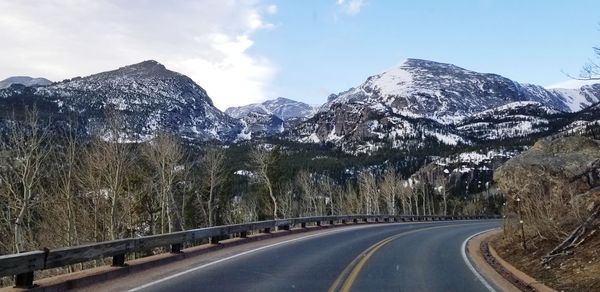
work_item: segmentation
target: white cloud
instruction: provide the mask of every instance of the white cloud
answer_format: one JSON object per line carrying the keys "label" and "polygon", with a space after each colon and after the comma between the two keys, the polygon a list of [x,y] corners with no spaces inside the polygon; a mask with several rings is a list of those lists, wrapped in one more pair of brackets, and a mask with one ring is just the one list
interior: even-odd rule
{"label": "white cloud", "polygon": [[266,11],[267,13],[272,15],[277,13],[278,11],[278,7],[275,5],[269,5],[268,7],[267,5]]}
{"label": "white cloud", "polygon": [[342,12],[347,14],[350,15],[355,15],[359,13],[364,6],[366,1],[362,0],[337,0],[336,2],[339,7],[340,7]]}
{"label": "white cloud", "polygon": [[252,36],[256,31],[274,27],[262,15],[276,13],[277,6],[262,8],[257,0],[180,0],[175,4],[164,1],[137,0],[133,1],[110,0],[106,1],[84,0],[32,0],[28,1],[0,1],[0,39],[2,43],[2,53],[0,57],[0,78],[16,75],[40,76],[54,80],[87,75],[154,58],[170,69],[186,74],[207,90],[216,105],[220,108],[259,101],[268,96],[269,86],[275,71],[268,59],[248,54],[248,49],[253,45]]}

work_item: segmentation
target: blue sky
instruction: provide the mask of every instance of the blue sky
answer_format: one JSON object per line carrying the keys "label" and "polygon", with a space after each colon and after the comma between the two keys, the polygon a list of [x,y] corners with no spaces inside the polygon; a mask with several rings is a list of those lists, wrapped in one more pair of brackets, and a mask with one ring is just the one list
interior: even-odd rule
{"label": "blue sky", "polygon": [[560,70],[578,75],[581,66],[593,55],[592,46],[600,45],[600,1],[526,1],[506,0],[438,1],[364,0],[359,8],[352,11],[345,9],[351,1],[299,0],[274,1],[278,12],[267,19],[275,27],[255,33],[249,53],[267,57],[276,69],[270,88],[270,94],[321,104],[329,93],[336,93],[361,83],[369,76],[380,72],[399,63],[406,58],[419,58],[451,63],[474,71],[497,73],[521,82],[549,85],[568,79]]}

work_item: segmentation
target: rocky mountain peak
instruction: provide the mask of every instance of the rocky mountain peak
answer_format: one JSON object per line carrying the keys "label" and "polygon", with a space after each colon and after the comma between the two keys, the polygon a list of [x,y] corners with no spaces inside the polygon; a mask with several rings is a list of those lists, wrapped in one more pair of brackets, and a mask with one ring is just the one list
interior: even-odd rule
{"label": "rocky mountain peak", "polygon": [[14,84],[20,84],[26,86],[44,86],[48,85],[52,83],[53,82],[45,78],[34,78],[27,76],[13,76],[0,81],[0,89],[9,87],[10,86]]}
{"label": "rocky mountain peak", "polygon": [[159,129],[166,129],[188,139],[232,141],[236,139],[242,127],[241,122],[226,115],[215,107],[205,90],[185,75],[166,69],[164,65],[152,60],[122,67],[115,70],[99,73],[84,77],[78,77],[42,87],[31,88],[19,91],[6,89],[0,92],[0,96],[20,96],[55,104],[57,110],[63,113],[74,112],[86,120],[81,122],[90,128],[104,128],[106,111],[116,111],[123,119],[124,134],[126,139],[138,141],[148,139]]}
{"label": "rocky mountain peak", "polygon": [[138,73],[153,74],[175,73],[175,72],[167,70],[165,66],[158,62],[154,60],[147,60],[142,62],[122,67],[118,69],[113,71],[114,73],[129,74],[140,74]]}

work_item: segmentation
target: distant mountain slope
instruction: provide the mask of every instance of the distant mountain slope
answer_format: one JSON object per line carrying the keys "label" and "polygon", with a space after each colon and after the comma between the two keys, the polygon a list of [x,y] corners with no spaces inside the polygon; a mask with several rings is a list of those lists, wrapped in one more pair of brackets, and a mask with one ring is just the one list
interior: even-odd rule
{"label": "distant mountain slope", "polygon": [[578,88],[558,88],[550,89],[550,91],[560,95],[564,97],[568,106],[571,112],[579,111],[596,103],[600,102],[600,83],[596,83],[594,84],[590,84],[584,85]]}
{"label": "distant mountain slope", "polygon": [[13,84],[19,84],[27,86],[43,86],[48,85],[52,83],[53,82],[49,80],[44,78],[34,78],[27,76],[13,76],[15,77],[10,77],[1,81],[0,82],[0,89],[6,88],[12,85]]}
{"label": "distant mountain slope", "polygon": [[241,122],[226,115],[215,107],[205,91],[188,77],[167,69],[156,61],[145,61],[140,63],[123,67],[116,70],[100,73],[85,77],[80,77],[43,87],[31,88],[8,88],[0,91],[0,97],[16,102],[20,96],[22,100],[51,102],[57,106],[58,114],[71,112],[85,118],[88,128],[102,130],[106,125],[105,115],[110,111],[118,113],[124,119],[123,132],[128,140],[145,140],[161,127],[189,139],[234,141],[242,128]]}
{"label": "distant mountain slope", "polygon": [[235,118],[240,118],[251,112],[254,112],[273,115],[284,121],[292,119],[301,118],[305,119],[313,115],[315,111],[315,108],[305,103],[281,97],[274,99],[265,101],[265,102],[236,107],[231,107],[225,110],[225,113]]}
{"label": "distant mountain slope", "polygon": [[274,99],[265,101],[265,102],[236,107],[230,107],[224,112],[234,118],[241,119],[245,124],[245,128],[243,132],[248,134],[247,138],[252,136],[257,137],[272,136],[283,132],[284,130],[294,126],[312,116],[315,112],[315,108],[305,103],[281,97]]}

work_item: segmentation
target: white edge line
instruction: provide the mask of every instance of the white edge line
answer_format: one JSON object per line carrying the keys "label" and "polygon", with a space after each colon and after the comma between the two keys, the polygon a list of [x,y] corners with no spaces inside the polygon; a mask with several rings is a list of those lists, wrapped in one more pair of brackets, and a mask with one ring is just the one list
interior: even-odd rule
{"label": "white edge line", "polygon": [[495,229],[497,228],[493,228],[491,229],[485,230],[474,234],[469,237],[463,241],[461,248],[461,253],[464,261],[472,272],[487,289],[491,292],[496,292],[496,291],[491,285],[482,275],[482,274],[477,271],[469,259],[466,253],[466,248],[468,241],[469,241],[473,238],[479,235],[490,231]]}
{"label": "white edge line", "polygon": [[[168,280],[202,269],[223,262],[245,255],[253,253],[276,246],[285,244],[306,239],[319,236],[323,236],[329,234],[338,232],[347,231],[348,228],[341,228],[341,229],[309,235],[276,243],[264,246],[227,257],[192,268],[145,284],[128,290],[127,291],[131,292],[138,291]],[[364,226],[355,226],[355,228],[349,228],[351,229],[357,229],[369,227],[383,226],[385,225],[366,225]],[[396,224],[403,224],[401,223],[393,223]]]}

